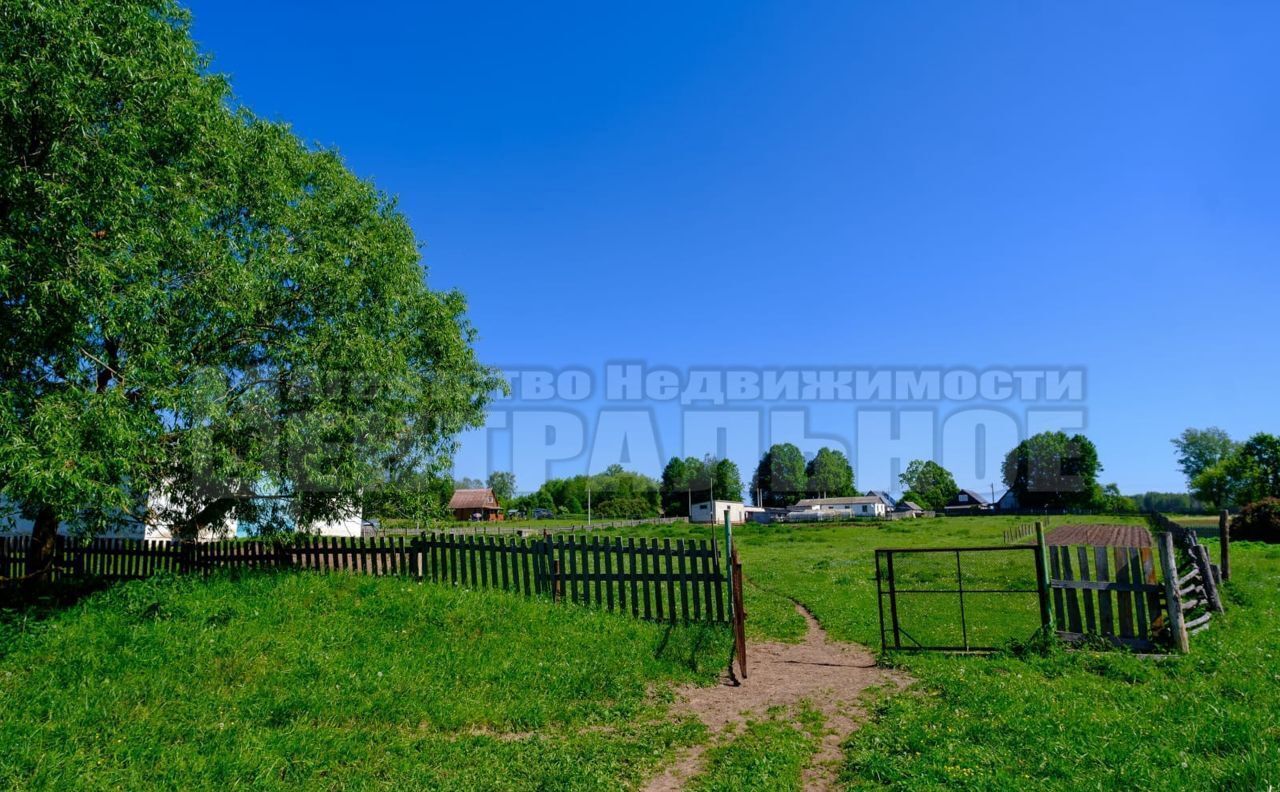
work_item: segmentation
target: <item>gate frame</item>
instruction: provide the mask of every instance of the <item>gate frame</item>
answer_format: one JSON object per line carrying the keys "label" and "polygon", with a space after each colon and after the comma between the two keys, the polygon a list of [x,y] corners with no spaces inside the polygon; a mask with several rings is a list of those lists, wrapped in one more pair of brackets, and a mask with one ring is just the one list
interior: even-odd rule
{"label": "gate frame", "polygon": [[[988,652],[998,651],[998,647],[972,646],[968,640],[964,601],[964,594],[1037,594],[1039,600],[1042,627],[1052,625],[1052,616],[1049,605],[1049,584],[1046,567],[1047,560],[1041,541],[1034,544],[901,548],[876,548],[875,553],[876,579],[882,653],[889,650],[900,651]],[[903,630],[896,610],[898,594],[941,594],[958,595],[963,646],[934,646],[921,644]],[[966,552],[995,552],[1032,552],[1035,560],[1036,589],[964,589],[960,554]],[[957,587],[953,589],[897,589],[893,560],[897,554],[951,553],[955,555],[957,572]],[[885,573],[887,571],[893,641],[890,647],[884,613]],[[903,645],[902,638],[903,634],[916,645]],[[886,558],[886,568],[882,570],[881,556]]]}

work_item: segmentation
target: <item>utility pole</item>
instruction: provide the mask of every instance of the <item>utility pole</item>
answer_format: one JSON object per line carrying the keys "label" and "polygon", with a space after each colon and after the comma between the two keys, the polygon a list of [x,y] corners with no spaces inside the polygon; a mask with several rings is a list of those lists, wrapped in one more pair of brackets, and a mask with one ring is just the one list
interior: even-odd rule
{"label": "utility pole", "polygon": [[587,488],[588,504],[588,524],[590,527],[592,520],[591,493],[590,484]]}

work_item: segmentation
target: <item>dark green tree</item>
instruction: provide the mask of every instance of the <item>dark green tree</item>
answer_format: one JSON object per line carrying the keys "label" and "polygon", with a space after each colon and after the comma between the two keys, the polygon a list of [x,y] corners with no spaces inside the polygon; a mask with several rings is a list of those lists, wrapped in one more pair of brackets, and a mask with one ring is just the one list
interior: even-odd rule
{"label": "dark green tree", "polygon": [[743,484],[738,466],[730,460],[726,459],[716,460],[708,456],[707,463],[710,469],[710,476],[714,483],[714,495],[716,499],[738,501],[742,499]]}
{"label": "dark green tree", "polygon": [[791,506],[805,495],[808,484],[805,461],[800,449],[791,443],[774,444],[762,457],[753,476],[751,487],[756,505],[775,507]]}
{"label": "dark green tree", "polygon": [[1096,507],[1101,499],[1101,490],[1097,477],[1102,468],[1095,445],[1082,434],[1069,436],[1060,431],[1040,433],[1024,440],[1008,453],[1003,466],[1004,482],[1013,492],[1023,507],[1035,509],[1080,509]]}
{"label": "dark green tree", "polygon": [[1280,437],[1266,433],[1257,433],[1242,444],[1229,462],[1234,491],[1233,496],[1237,504],[1244,505],[1266,498],[1280,497]]}
{"label": "dark green tree", "polygon": [[131,517],[147,517],[186,535],[252,512],[264,491],[283,501],[295,526],[344,512],[395,480],[387,469],[442,472],[459,431],[480,424],[489,395],[504,385],[492,370],[476,363],[462,295],[429,290],[414,235],[392,200],[349,172],[335,153],[306,147],[282,124],[263,121],[235,105],[225,80],[211,72],[190,38],[187,13],[170,0],[52,1],[5,3],[0,10],[0,333],[0,486],[4,498],[35,519],[32,567],[46,569],[58,524],[90,534]]}
{"label": "dark green tree", "polygon": [[904,491],[900,500],[913,502],[927,510],[941,511],[951,499],[958,494],[959,488],[952,474],[946,469],[932,460],[913,460],[898,478]]}
{"label": "dark green tree", "polygon": [[844,497],[856,495],[854,470],[843,452],[822,446],[806,467],[807,493],[810,497]]}

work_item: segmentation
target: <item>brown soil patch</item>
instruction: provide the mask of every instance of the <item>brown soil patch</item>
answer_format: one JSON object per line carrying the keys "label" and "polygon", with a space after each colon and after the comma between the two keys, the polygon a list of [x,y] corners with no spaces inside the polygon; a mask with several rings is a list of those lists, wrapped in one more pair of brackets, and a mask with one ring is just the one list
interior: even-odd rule
{"label": "brown soil patch", "polygon": [[1062,546],[1082,545],[1141,548],[1153,546],[1152,538],[1146,527],[1136,525],[1074,524],[1060,526],[1047,533],[1046,540],[1047,545]]}
{"label": "brown soil patch", "polygon": [[[877,666],[873,655],[861,646],[831,641],[815,618],[804,607],[795,604],[808,626],[804,641],[797,644],[771,643],[747,643],[747,678],[738,681],[730,668],[715,687],[682,687],[675,711],[694,715],[706,725],[714,737],[748,720],[763,719],[770,707],[793,707],[805,700],[825,715],[827,731],[804,777],[805,790],[832,790],[843,754],[839,748],[846,738],[862,724],[865,714],[858,701],[866,689],[885,684],[903,688],[909,680],[904,674]],[[702,769],[704,746],[695,746],[645,786],[646,792],[673,792],[680,789]]]}

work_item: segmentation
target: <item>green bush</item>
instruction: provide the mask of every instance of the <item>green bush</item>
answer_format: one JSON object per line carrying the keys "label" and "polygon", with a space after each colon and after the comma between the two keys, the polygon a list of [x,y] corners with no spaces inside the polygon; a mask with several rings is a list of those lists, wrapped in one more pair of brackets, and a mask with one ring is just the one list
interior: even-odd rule
{"label": "green bush", "polygon": [[1231,532],[1234,539],[1275,543],[1280,543],[1280,498],[1265,498],[1245,506],[1232,523]]}

